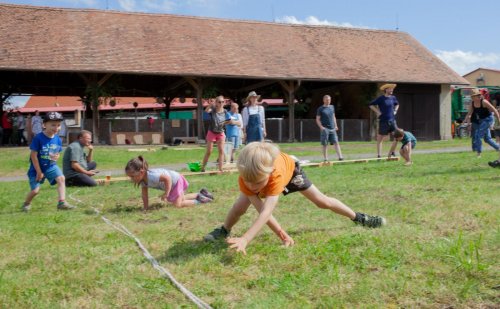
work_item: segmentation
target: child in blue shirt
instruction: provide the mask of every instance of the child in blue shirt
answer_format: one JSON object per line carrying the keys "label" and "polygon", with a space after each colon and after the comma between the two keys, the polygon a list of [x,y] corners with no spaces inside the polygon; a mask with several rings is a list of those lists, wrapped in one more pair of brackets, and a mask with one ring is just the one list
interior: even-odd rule
{"label": "child in blue shirt", "polygon": [[413,134],[409,132],[399,128],[394,131],[394,140],[389,153],[389,158],[391,157],[391,153],[395,150],[398,140],[402,142],[402,146],[400,150],[400,154],[405,160],[405,166],[412,165],[411,155],[413,150],[416,146],[417,140]]}
{"label": "child in blue shirt", "polygon": [[30,210],[32,199],[39,193],[41,185],[47,178],[51,186],[57,184],[57,189],[59,197],[57,209],[62,210],[67,210],[76,208],[65,201],[65,179],[61,170],[56,164],[62,150],[62,144],[58,134],[63,118],[61,114],[56,112],[48,112],[45,116],[43,122],[44,127],[43,131],[34,137],[30,145],[30,167],[27,174],[29,178],[29,182],[31,190],[26,197],[22,210],[26,212]]}

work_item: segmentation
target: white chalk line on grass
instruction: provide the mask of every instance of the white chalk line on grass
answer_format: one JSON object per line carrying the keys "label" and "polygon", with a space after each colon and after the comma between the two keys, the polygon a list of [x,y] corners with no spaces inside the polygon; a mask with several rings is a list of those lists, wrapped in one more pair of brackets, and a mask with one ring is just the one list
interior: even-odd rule
{"label": "white chalk line on grass", "polygon": [[[103,221],[107,224],[120,232],[125,235],[133,239],[144,255],[155,269],[160,272],[163,277],[166,278],[186,296],[190,300],[196,305],[200,308],[207,309],[213,308],[195,295],[188,289],[175,279],[175,277],[168,270],[161,266],[158,262],[150,253],[144,246],[140,240],[124,226],[122,224],[113,222],[101,214],[99,210],[91,206],[89,206],[96,214],[100,216]],[[74,201],[85,205],[80,199],[73,197],[74,193],[75,194],[79,192],[77,191],[68,196]]]}

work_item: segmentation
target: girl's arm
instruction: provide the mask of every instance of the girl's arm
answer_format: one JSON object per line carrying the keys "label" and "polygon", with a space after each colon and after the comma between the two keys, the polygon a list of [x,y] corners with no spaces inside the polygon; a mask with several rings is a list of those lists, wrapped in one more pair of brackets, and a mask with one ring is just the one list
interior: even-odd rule
{"label": "girl's arm", "polygon": [[146,187],[142,187],[142,198],[143,202],[144,210],[147,210],[149,207],[148,192],[148,188]]}
{"label": "girl's arm", "polygon": [[160,181],[164,182],[165,184],[165,193],[162,197],[161,199],[165,201],[166,201],[169,194],[171,190],[172,186],[172,182],[170,176],[164,174],[160,176]]}
{"label": "girl's arm", "polygon": [[214,106],[209,104],[205,109],[206,114],[207,113],[211,113],[211,112],[214,108]]}
{"label": "girl's arm", "polygon": [[[230,244],[230,248],[232,248],[239,252],[246,254],[246,247],[272,216],[272,213],[278,202],[279,196],[270,196],[266,197],[262,206],[259,211],[259,216],[253,224],[249,229],[242,237],[238,238],[231,238],[226,241]],[[260,205],[260,198],[257,196],[249,196],[251,203],[255,205]]]}
{"label": "girl's arm", "polygon": [[267,134],[266,129],[265,114],[264,107],[260,106],[260,113],[262,124],[263,132],[265,137]]}
{"label": "girl's arm", "polygon": [[248,117],[249,119],[248,113],[248,109],[246,106],[242,111],[242,117],[243,125],[242,130],[243,128],[243,133],[246,133],[246,128],[248,124]]}
{"label": "girl's arm", "polygon": [[499,121],[500,121],[500,115],[498,111],[491,103],[486,100],[483,100],[483,102],[490,111],[491,112],[496,116]]}
{"label": "girl's arm", "polygon": [[473,112],[473,104],[475,103],[471,102],[469,106],[469,110],[467,114],[464,119],[463,123],[466,124],[470,122],[470,119]]}

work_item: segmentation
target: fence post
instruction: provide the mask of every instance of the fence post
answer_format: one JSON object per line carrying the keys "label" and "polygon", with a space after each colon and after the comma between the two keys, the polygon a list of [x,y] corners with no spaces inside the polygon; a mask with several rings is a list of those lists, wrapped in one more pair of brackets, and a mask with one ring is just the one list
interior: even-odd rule
{"label": "fence post", "polygon": [[344,119],[339,120],[341,121],[341,140],[343,143],[344,139]]}
{"label": "fence post", "polygon": [[277,121],[279,121],[279,142],[282,142],[282,121],[283,119],[281,118]]}
{"label": "fence post", "polygon": [[361,141],[364,141],[364,137],[363,126],[363,122],[365,121],[361,120],[360,121],[360,129]]}

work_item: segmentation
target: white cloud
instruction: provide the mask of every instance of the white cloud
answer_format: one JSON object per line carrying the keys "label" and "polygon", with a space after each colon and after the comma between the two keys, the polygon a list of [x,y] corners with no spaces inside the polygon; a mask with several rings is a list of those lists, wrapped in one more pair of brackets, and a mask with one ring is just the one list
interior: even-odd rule
{"label": "white cloud", "polygon": [[[145,0],[141,1],[131,0],[118,0],[118,3],[123,10],[128,11],[154,12],[171,12],[177,4],[174,1],[168,0]],[[91,0],[85,0],[88,1],[93,1]]]}
{"label": "white cloud", "polygon": [[118,0],[118,3],[123,10],[128,11],[136,11],[136,1],[134,0]]}
{"label": "white cloud", "polygon": [[152,10],[164,12],[169,12],[173,10],[175,6],[176,5],[174,1],[166,0],[144,0],[143,2],[145,7]]}
{"label": "white cloud", "polygon": [[280,23],[297,24],[314,25],[333,26],[339,27],[358,28],[369,29],[371,28],[361,25],[354,25],[350,23],[346,22],[338,22],[325,20],[321,20],[318,18],[314,16],[309,16],[304,20],[300,20],[298,19],[294,16],[284,16],[279,18],[278,19],[277,17],[276,22]]}
{"label": "white cloud", "polygon": [[449,66],[461,75],[468,73],[480,67],[487,67],[500,68],[500,53],[487,53],[467,51],[457,50],[453,51],[449,51],[437,50],[436,55]]}

